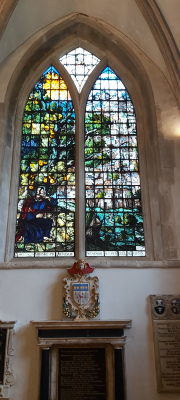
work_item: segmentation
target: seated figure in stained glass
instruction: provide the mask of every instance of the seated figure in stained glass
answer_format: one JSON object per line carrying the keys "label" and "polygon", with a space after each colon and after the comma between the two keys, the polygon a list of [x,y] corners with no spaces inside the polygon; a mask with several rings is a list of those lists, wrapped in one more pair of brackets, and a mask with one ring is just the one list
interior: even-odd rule
{"label": "seated figure in stained glass", "polygon": [[44,240],[48,240],[53,223],[53,219],[45,217],[45,213],[49,213],[53,206],[56,206],[56,200],[52,197],[47,196],[45,191],[43,187],[39,187],[36,192],[36,195],[31,197],[27,199],[23,205],[21,215],[19,219],[16,236],[16,241],[20,242],[24,239],[24,243],[32,243],[30,242],[36,243],[41,242]]}

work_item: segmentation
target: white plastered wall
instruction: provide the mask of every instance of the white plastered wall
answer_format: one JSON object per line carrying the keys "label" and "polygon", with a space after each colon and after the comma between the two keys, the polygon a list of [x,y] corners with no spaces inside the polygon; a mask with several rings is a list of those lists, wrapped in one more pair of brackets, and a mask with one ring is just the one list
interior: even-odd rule
{"label": "white plastered wall", "polygon": [[[101,319],[132,319],[132,329],[125,331],[127,336],[126,351],[126,358],[127,400],[179,400],[179,394],[157,393],[156,388],[155,367],[150,308],[149,294],[155,294],[162,293],[166,294],[179,293],[180,281],[180,269],[153,269],[96,269],[95,274],[99,276],[100,282]],[[0,291],[1,319],[14,319],[18,321],[15,327],[15,353],[13,359],[13,365],[16,376],[16,384],[12,386],[10,392],[13,400],[25,399],[30,400],[38,398],[39,354],[35,329],[29,321],[34,320],[60,320],[62,316],[62,279],[68,275],[65,270],[44,270],[22,270],[0,271]]]}

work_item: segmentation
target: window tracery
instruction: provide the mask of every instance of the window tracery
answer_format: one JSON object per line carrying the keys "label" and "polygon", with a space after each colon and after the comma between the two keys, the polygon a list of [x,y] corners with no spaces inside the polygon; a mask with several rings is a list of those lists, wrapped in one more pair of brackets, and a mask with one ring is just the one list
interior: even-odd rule
{"label": "window tracery", "polygon": [[99,62],[101,60],[94,55],[80,47],[79,47],[68,53],[59,59],[61,63],[67,70],[69,74],[73,80],[76,86],[79,93],[80,93],[88,77]]}

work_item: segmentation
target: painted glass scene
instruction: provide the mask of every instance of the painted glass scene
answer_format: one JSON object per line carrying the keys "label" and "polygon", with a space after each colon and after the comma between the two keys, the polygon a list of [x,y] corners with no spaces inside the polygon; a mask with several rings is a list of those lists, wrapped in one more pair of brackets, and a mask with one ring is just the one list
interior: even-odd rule
{"label": "painted glass scene", "polygon": [[44,256],[74,256],[74,226],[75,204],[75,114],[71,97],[66,84],[55,68],[52,65],[42,76],[35,86],[30,94],[26,104],[23,119],[23,125],[20,170],[20,179],[18,204],[16,238],[15,243],[15,257]]}
{"label": "painted glass scene", "polygon": [[73,81],[76,86],[79,93],[80,93],[88,77],[91,73],[92,71],[99,62],[100,60],[95,56],[89,52],[80,47],[79,47],[60,58],[59,60],[67,70],[73,80]]}
{"label": "painted glass scene", "polygon": [[141,199],[141,194],[139,170],[135,111],[127,90],[122,82],[108,66],[101,74],[95,83],[89,95],[86,107],[85,122],[85,173],[86,195],[86,256],[145,256],[145,248]]}

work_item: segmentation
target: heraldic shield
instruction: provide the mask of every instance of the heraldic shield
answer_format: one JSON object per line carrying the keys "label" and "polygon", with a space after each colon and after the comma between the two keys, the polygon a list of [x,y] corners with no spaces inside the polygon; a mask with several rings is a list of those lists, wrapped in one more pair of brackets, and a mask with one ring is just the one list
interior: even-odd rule
{"label": "heraldic shield", "polygon": [[78,321],[87,320],[92,318],[97,317],[100,311],[99,296],[98,290],[99,284],[99,280],[97,276],[93,277],[87,277],[87,275],[77,275],[77,274],[69,279],[65,277],[63,280],[65,284],[64,286],[65,292],[63,296],[63,311],[67,318],[71,318],[78,322]]}
{"label": "heraldic shield", "polygon": [[80,305],[84,305],[88,303],[89,301],[90,296],[89,287],[89,283],[85,282],[81,283],[78,284],[76,283],[71,283],[73,292],[73,299],[76,304]]}

